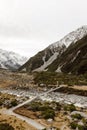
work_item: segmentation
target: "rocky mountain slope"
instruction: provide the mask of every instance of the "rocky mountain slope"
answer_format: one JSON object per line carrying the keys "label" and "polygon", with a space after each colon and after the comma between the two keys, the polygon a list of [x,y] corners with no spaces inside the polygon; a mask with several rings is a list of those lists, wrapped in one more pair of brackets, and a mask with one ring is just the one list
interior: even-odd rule
{"label": "rocky mountain slope", "polygon": [[76,42],[75,44],[71,44],[66,50],[64,53],[62,53],[61,57],[56,59],[51,65],[49,65],[47,69],[50,71],[62,72],[67,73],[83,74],[87,72],[87,35],[85,36],[81,39]]}
{"label": "rocky mountain slope", "polygon": [[0,49],[0,68],[9,69],[13,70],[17,69],[27,61],[27,58],[20,56],[20,55],[13,52],[11,52]]}
{"label": "rocky mountain slope", "polygon": [[[64,37],[64,38],[57,42],[52,44],[42,51],[37,54],[33,57],[28,60],[24,65],[19,68],[19,70],[27,69],[25,70],[29,72],[34,71],[51,71],[62,72],[60,71],[67,72],[72,72],[72,70],[69,70],[69,68],[68,64],[65,64],[70,62],[71,62],[70,60],[70,56],[73,52],[73,57],[71,57],[72,61],[73,62],[74,62],[76,58],[75,57],[79,56],[81,50],[83,51],[82,49],[80,50],[77,49],[78,46],[80,49],[79,45],[80,45],[79,43],[80,41],[82,45],[85,41],[84,40],[87,34],[87,26],[84,26],[70,33]],[[65,69],[65,65],[66,65],[67,69]],[[76,50],[75,52],[74,54],[74,50]],[[65,59],[63,58],[64,56],[65,58]],[[70,49],[70,53],[69,51]]]}
{"label": "rocky mountain slope", "polygon": [[66,47],[64,44],[60,45],[59,43],[55,43],[56,46],[53,45],[53,44],[48,47],[42,51],[41,51],[35,55],[35,56],[30,58],[24,65],[19,68],[19,70],[23,70],[24,69],[25,71],[25,68],[27,72],[36,71],[46,71],[45,68],[51,64],[52,62],[53,64],[53,61],[65,51]]}

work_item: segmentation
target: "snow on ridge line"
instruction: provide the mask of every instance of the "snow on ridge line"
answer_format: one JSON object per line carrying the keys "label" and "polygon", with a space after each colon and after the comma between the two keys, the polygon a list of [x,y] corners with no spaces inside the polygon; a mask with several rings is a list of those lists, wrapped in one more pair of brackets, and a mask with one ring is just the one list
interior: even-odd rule
{"label": "snow on ridge line", "polygon": [[74,31],[65,36],[64,38],[60,40],[61,43],[66,45],[68,47],[71,43],[75,43],[76,42],[82,38],[87,35],[87,26],[83,26]]}
{"label": "snow on ridge line", "polygon": [[87,25],[85,25],[81,27],[76,30],[71,32],[60,40],[50,45],[49,44],[50,49],[58,47],[64,45],[67,47],[72,43],[74,43],[81,39],[82,38],[87,35]]}
{"label": "snow on ridge line", "polygon": [[[74,31],[70,33],[63,38],[61,40],[50,45],[47,47],[51,49],[51,51],[56,50],[53,52],[57,52],[55,53],[54,54],[54,55],[50,57],[50,58],[46,63],[44,59],[45,59],[45,55],[42,59],[44,62],[44,64],[40,67],[34,70],[35,71],[47,71],[44,69],[48,66],[57,58],[58,54],[58,50],[55,48],[61,48],[64,44],[67,48],[72,42],[73,44],[82,38],[87,35],[87,26],[83,26]],[[61,67],[63,66],[58,66],[57,70],[55,71],[57,72],[61,72]]]}

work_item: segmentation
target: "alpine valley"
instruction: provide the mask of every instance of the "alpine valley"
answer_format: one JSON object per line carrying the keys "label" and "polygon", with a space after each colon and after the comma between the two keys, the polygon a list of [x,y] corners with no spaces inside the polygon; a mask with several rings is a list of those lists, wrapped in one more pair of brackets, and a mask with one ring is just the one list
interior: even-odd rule
{"label": "alpine valley", "polygon": [[82,26],[82,27],[72,32],[67,35],[61,40],[50,45],[46,48],[38,53],[27,61],[27,58],[21,56],[13,52],[10,52],[0,49],[0,130],[87,130],[87,26]]}

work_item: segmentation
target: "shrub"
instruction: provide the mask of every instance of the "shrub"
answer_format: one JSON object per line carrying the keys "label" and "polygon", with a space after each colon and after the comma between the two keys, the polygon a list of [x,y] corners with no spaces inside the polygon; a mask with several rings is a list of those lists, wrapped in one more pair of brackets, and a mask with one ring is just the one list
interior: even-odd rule
{"label": "shrub", "polygon": [[56,108],[59,112],[61,109],[61,105],[58,103],[56,103],[57,107]]}
{"label": "shrub", "polygon": [[0,100],[0,106],[4,105],[3,104],[2,100],[1,102]]}
{"label": "shrub", "polygon": [[64,110],[66,111],[70,111],[71,112],[76,110],[76,107],[72,104],[70,105],[64,106]]}
{"label": "shrub", "polygon": [[76,113],[77,114],[72,115],[72,118],[81,119],[83,118],[81,115]]}
{"label": "shrub", "polygon": [[78,126],[78,130],[85,130],[84,127],[85,126],[79,125]]}
{"label": "shrub", "polygon": [[87,127],[82,125],[80,125],[74,122],[73,122],[71,123],[70,124],[71,128],[74,129],[78,128],[78,130],[87,130]]}
{"label": "shrub", "polygon": [[69,113],[65,112],[62,114],[66,115]]}
{"label": "shrub", "polygon": [[41,103],[39,102],[33,102],[30,104],[30,108],[28,109],[35,111],[40,111]]}
{"label": "shrub", "polygon": [[51,118],[54,119],[55,115],[55,114],[54,110],[50,109],[46,109],[48,110],[43,111],[41,115],[43,116],[43,118],[47,119]]}
{"label": "shrub", "polygon": [[13,100],[12,102],[11,100],[11,105],[14,106],[18,105],[17,104],[17,100]]}
{"label": "shrub", "polygon": [[70,125],[72,129],[76,129],[78,125],[79,124],[74,123],[76,122],[71,122],[73,123],[70,123]]}
{"label": "shrub", "polygon": [[0,130],[14,130],[14,128],[8,124],[6,123],[2,123],[4,124],[0,124]]}

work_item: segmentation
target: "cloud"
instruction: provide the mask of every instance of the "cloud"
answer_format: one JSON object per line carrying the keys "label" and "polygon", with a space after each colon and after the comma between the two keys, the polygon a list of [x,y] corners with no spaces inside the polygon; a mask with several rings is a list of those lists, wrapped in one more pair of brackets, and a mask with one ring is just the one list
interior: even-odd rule
{"label": "cloud", "polygon": [[86,4],[87,6],[87,0],[60,0],[62,1],[56,0],[0,0],[0,48],[15,51],[23,55],[25,55],[29,57],[33,55],[37,52],[43,49],[52,43],[59,40],[68,33],[83,25],[87,24],[87,18],[86,14],[87,10]]}

